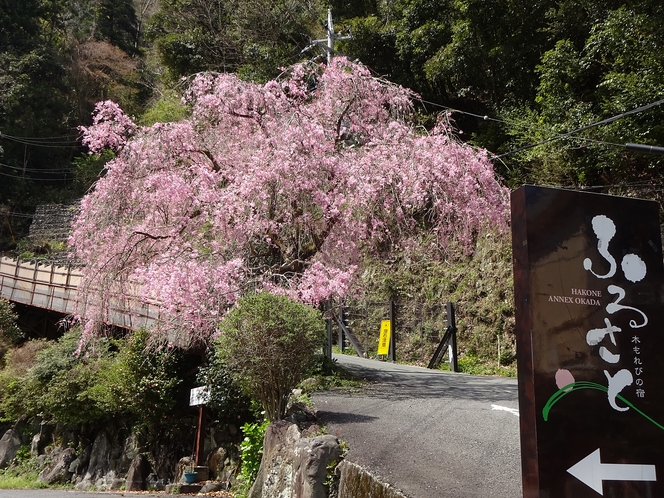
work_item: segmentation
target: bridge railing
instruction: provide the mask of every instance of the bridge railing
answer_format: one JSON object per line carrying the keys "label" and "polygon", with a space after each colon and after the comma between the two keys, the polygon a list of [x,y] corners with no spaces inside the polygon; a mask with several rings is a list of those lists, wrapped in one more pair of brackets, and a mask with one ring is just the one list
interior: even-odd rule
{"label": "bridge railing", "polygon": [[3,256],[0,260],[0,295],[9,300],[28,305],[47,309],[67,314],[73,313],[76,299],[76,289],[80,283],[81,275],[79,270],[75,268],[50,265],[42,265],[26,261],[19,261]]}
{"label": "bridge railing", "polygon": [[[0,260],[0,296],[11,301],[54,311],[68,315],[75,313],[77,289],[80,284],[82,276],[79,268],[75,267],[41,264],[28,261],[20,261],[4,256]],[[135,330],[143,327],[148,328],[160,318],[160,309],[158,303],[144,303],[133,297],[129,297],[121,302],[111,302],[108,319],[110,324],[124,328]]]}

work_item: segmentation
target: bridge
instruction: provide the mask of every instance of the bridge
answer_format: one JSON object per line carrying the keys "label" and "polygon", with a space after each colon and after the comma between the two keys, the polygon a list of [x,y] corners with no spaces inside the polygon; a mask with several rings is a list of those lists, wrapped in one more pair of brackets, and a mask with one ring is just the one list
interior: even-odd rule
{"label": "bridge", "polygon": [[[21,261],[4,256],[0,260],[0,296],[13,302],[57,312],[66,315],[71,315],[75,313],[77,290],[82,278],[80,268],[73,266],[60,266],[28,261]],[[111,305],[108,324],[132,330],[151,327],[159,318],[159,307],[157,303],[144,304],[133,298],[128,306],[117,303]]]}

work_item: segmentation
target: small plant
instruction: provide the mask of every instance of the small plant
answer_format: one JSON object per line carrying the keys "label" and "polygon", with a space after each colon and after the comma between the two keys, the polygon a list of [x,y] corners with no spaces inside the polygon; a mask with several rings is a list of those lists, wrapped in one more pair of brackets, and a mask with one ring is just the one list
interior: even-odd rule
{"label": "small plant", "polygon": [[259,470],[263,452],[263,440],[269,423],[267,420],[261,423],[245,423],[242,427],[244,438],[240,446],[241,458],[242,462],[240,475],[238,477],[239,480],[250,486],[255,480]]}
{"label": "small plant", "polygon": [[[339,464],[346,456],[349,450],[348,444],[344,441],[339,441],[339,446],[342,452],[338,460],[334,460],[329,463],[326,468],[326,476],[324,484],[328,489],[336,484],[338,485],[339,476],[336,471]],[[331,497],[334,493],[330,493]]]}

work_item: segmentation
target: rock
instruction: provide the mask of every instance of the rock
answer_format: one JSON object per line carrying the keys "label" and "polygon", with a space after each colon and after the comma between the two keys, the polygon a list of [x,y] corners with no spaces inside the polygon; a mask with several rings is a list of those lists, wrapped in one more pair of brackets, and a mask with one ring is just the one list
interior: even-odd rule
{"label": "rock", "polygon": [[302,436],[308,438],[314,437],[318,435],[322,435],[323,429],[319,424],[313,423],[310,425],[302,429]]}
{"label": "rock", "polygon": [[115,471],[111,470],[93,482],[95,490],[100,491],[107,491],[111,489],[114,483],[118,479]]}
{"label": "rock", "polygon": [[403,494],[388,484],[385,484],[379,481],[367,471],[357,465],[347,461],[342,461],[337,468],[340,478],[338,493],[338,498],[354,498],[361,497],[384,498],[407,498]]}
{"label": "rock", "polygon": [[185,470],[193,467],[194,460],[190,457],[183,457],[178,461],[175,472],[174,481],[176,483],[180,482],[184,482],[183,477]]}
{"label": "rock", "polygon": [[15,457],[21,445],[21,438],[19,432],[13,429],[9,429],[2,437],[0,440],[0,468],[3,468],[10,464]]}
{"label": "rock", "polygon": [[31,442],[31,456],[37,456],[43,454],[45,448],[49,443],[53,441],[53,427],[48,424],[42,421],[39,425],[39,432],[34,435]]}
{"label": "rock", "polygon": [[147,485],[146,481],[148,476],[150,473],[150,464],[145,454],[138,454],[133,460],[128,471],[126,481],[126,491],[142,491],[147,489]]}
{"label": "rock", "polygon": [[[76,484],[75,489],[80,490],[90,490],[93,486],[98,488],[110,486],[110,482],[107,483],[102,477],[112,468],[110,460],[111,448],[108,436],[105,431],[101,431],[97,435],[92,445],[89,455],[89,465],[81,481]],[[112,478],[116,478],[114,472]]]}
{"label": "rock", "polygon": [[328,467],[333,466],[341,458],[342,450],[336,437],[331,435],[323,435],[310,438],[302,438],[296,442],[295,451],[296,461],[295,468],[294,497],[327,498],[328,494],[325,485],[327,478]]}
{"label": "rock", "polygon": [[208,457],[207,464],[210,473],[210,477],[217,478],[223,471],[224,467],[224,463],[226,459],[228,453],[223,447],[219,447],[212,451]]}
{"label": "rock", "polygon": [[100,431],[94,441],[90,452],[89,465],[86,474],[86,478],[93,480],[98,479],[110,466],[109,455],[110,457],[110,442],[107,434],[104,431]]}
{"label": "rock", "polygon": [[76,451],[72,448],[66,448],[59,453],[55,452],[52,455],[53,461],[39,473],[38,480],[50,485],[55,484],[65,484],[70,482],[72,473],[69,470],[71,463],[76,459]]}
{"label": "rock", "polygon": [[294,458],[293,451],[296,441],[301,437],[297,426],[287,421],[283,420],[269,424],[264,439],[264,450],[258,474],[254,483],[249,492],[249,498],[266,498],[274,496],[278,496],[283,498],[292,496],[288,492],[292,487],[293,462]]}
{"label": "rock", "polygon": [[127,481],[123,478],[114,478],[112,482],[110,488],[111,491],[118,491],[126,488]]}
{"label": "rock", "polygon": [[264,452],[257,478],[249,493],[249,498],[327,498],[328,494],[325,486],[328,466],[340,458],[342,451],[335,436],[328,435],[311,438],[302,438],[297,425],[284,420],[271,423],[266,432],[264,443]]}
{"label": "rock", "polygon": [[165,490],[167,483],[165,479],[159,478],[157,474],[152,473],[147,476],[146,483],[149,489],[155,490],[157,491],[161,491]]}
{"label": "rock", "polygon": [[211,482],[208,482],[201,488],[200,493],[209,493],[221,491],[226,489],[225,487],[222,483],[209,481]]}
{"label": "rock", "polygon": [[132,433],[126,439],[123,446],[123,457],[132,462],[140,453],[144,451],[142,442],[138,434]]}
{"label": "rock", "polygon": [[76,459],[71,463],[69,468],[69,472],[73,474],[82,474],[86,469],[89,462],[90,452],[90,447],[86,447]]}

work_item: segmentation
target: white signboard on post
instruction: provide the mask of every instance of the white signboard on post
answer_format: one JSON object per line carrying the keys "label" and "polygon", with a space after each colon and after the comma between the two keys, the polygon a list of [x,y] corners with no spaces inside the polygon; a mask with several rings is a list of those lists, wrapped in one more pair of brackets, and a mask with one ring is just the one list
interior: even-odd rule
{"label": "white signboard on post", "polygon": [[210,395],[208,386],[202,386],[191,389],[190,394],[190,406],[194,406],[203,405],[209,402],[210,398]]}

